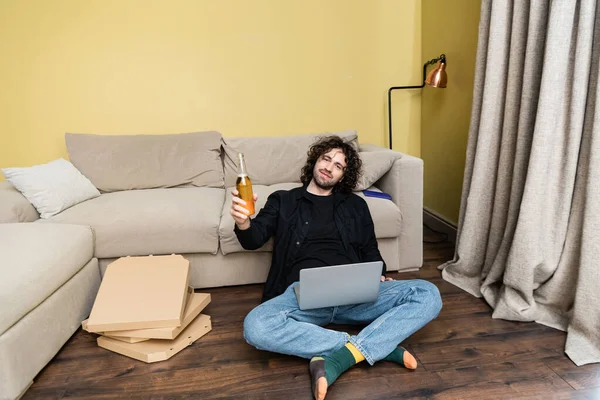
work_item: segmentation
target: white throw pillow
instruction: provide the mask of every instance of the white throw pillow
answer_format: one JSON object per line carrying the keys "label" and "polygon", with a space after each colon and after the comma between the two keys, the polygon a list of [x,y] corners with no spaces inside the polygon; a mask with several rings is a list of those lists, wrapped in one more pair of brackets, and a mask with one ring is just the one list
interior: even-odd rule
{"label": "white throw pillow", "polygon": [[22,168],[3,168],[2,172],[7,180],[36,208],[42,218],[48,218],[59,213],[64,210],[86,200],[97,197],[100,193],[95,186],[68,161],[61,158],[45,164]]}

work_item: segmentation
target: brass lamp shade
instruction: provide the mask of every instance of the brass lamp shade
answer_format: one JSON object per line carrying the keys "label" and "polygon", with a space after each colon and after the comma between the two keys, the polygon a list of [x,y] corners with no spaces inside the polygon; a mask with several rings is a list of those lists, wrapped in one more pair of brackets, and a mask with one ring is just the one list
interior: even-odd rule
{"label": "brass lamp shade", "polygon": [[432,70],[428,75],[425,82],[429,85],[436,88],[446,88],[447,80],[447,74],[445,70],[446,65],[445,61],[445,57],[439,61],[435,69]]}

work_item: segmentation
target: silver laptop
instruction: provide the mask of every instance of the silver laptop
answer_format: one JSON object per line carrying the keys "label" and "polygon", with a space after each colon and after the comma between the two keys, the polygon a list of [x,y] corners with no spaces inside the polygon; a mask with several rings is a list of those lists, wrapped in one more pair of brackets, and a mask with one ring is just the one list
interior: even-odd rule
{"label": "silver laptop", "polygon": [[381,261],[350,264],[304,269],[301,270],[299,284],[294,287],[300,309],[304,310],[327,307],[374,302],[378,299],[380,281],[383,265]]}

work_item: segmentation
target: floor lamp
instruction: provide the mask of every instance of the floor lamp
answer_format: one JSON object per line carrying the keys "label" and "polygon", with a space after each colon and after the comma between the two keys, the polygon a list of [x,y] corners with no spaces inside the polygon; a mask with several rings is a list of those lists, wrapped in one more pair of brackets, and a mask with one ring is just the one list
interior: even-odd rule
{"label": "floor lamp", "polygon": [[[438,58],[433,59],[427,62],[423,66],[423,80],[421,85],[417,86],[398,86],[389,88],[388,93],[388,120],[389,144],[389,148],[392,149],[392,116],[391,93],[393,90],[402,89],[412,89],[423,88],[425,84],[429,85],[436,88],[446,88],[447,76],[445,69],[446,65],[446,58],[445,54],[441,54]],[[435,64],[437,61],[438,65],[431,71],[426,78],[426,72],[427,66]]]}

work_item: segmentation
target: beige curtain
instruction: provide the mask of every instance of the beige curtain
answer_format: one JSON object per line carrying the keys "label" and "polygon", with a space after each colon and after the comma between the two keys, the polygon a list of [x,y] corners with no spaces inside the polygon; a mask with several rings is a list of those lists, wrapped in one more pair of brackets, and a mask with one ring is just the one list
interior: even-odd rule
{"label": "beige curtain", "polygon": [[518,321],[533,321],[568,332],[565,352],[578,365],[600,361],[600,91],[598,85],[600,46],[600,7],[595,0],[483,0],[479,30],[475,85],[455,258],[441,267],[444,279],[485,300],[494,308],[493,317]]}

